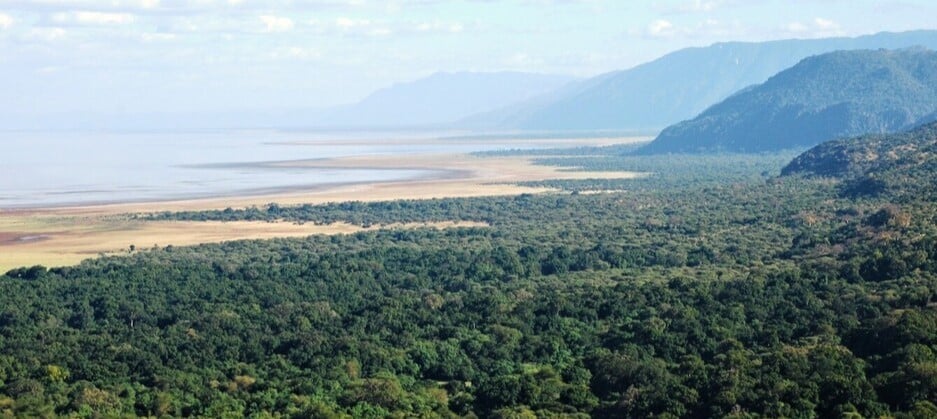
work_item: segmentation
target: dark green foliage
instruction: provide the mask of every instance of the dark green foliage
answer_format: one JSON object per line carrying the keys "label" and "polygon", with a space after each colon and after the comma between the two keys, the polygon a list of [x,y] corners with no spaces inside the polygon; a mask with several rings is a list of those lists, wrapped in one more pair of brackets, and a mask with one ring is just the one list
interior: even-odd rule
{"label": "dark green foliage", "polygon": [[923,198],[895,203],[879,196],[857,200],[839,196],[837,183],[805,177],[766,178],[782,166],[776,156],[728,156],[671,162],[610,155],[550,161],[590,169],[627,166],[658,174],[618,193],[532,195],[513,197],[341,204],[157,215],[163,219],[277,220],[374,224],[447,219],[487,221],[485,228],[388,230],[355,234],[140,250],[131,255],[90,260],[71,268],[26,268],[0,278],[0,414],[25,417],[63,415],[86,417],[130,416],[437,417],[835,417],[843,415],[929,417],[937,392],[937,208]]}
{"label": "dark green foliage", "polygon": [[693,190],[713,186],[722,187],[728,184],[739,184],[763,181],[775,176],[783,166],[799,154],[802,150],[790,150],[761,155],[741,154],[677,155],[631,156],[616,147],[593,148],[590,155],[572,155],[540,158],[535,161],[539,164],[563,167],[573,171],[631,171],[648,175],[635,179],[609,179],[553,180],[523,183],[529,186],[544,186],[577,192],[598,191],[630,191]]}
{"label": "dark green foliage", "polygon": [[18,268],[9,271],[5,274],[7,277],[26,280],[34,280],[42,278],[46,274],[47,270],[45,267],[37,265],[37,266]]}
{"label": "dark green foliage", "polygon": [[937,197],[937,123],[930,123],[905,133],[889,135],[876,135],[828,142],[814,147],[795,159],[782,170],[784,176],[801,175],[820,177],[834,177],[842,180],[841,190],[844,195],[852,197],[887,195],[893,200],[922,200],[931,201]]}
{"label": "dark green foliage", "polygon": [[664,130],[655,141],[638,151],[643,154],[693,152],[755,152],[814,146],[822,142],[839,138],[873,133],[877,134],[901,131],[932,120],[937,108],[937,53],[923,49],[894,50],[841,51],[808,58],[773,77],[763,84],[746,89],[711,107],[694,119],[674,125]]}

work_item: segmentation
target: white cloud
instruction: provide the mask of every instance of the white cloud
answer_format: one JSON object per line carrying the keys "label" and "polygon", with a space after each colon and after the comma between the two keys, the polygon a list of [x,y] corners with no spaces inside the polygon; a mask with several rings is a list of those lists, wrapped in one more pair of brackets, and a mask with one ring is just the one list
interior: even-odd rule
{"label": "white cloud", "polygon": [[352,19],[344,17],[338,17],[335,22],[339,28],[348,29],[363,27],[371,26],[371,21],[366,19]]}
{"label": "white cloud", "polygon": [[464,24],[458,23],[449,23],[437,21],[427,22],[420,23],[415,26],[415,30],[418,32],[431,32],[454,33],[464,32]]}
{"label": "white cloud", "polygon": [[675,29],[674,25],[669,20],[659,19],[649,24],[646,30],[647,35],[660,38],[665,37],[671,37],[675,35]]}
{"label": "white cloud", "polygon": [[144,33],[140,35],[140,39],[144,42],[161,42],[172,41],[177,39],[177,35],[170,33]]}
{"label": "white cloud", "polygon": [[819,17],[814,19],[814,23],[817,28],[825,30],[840,30],[840,25],[833,21]]}
{"label": "white cloud", "polygon": [[45,66],[36,70],[36,73],[43,75],[47,75],[57,73],[62,71],[65,70],[65,67],[57,66]]}
{"label": "white cloud", "polygon": [[751,36],[751,29],[736,21],[722,21],[715,19],[706,19],[695,23],[682,25],[677,25],[667,20],[656,20],[642,30],[631,30],[627,33],[633,36],[651,39],[702,39],[743,39]]}
{"label": "white cloud", "polygon": [[6,14],[0,13],[0,29],[6,29],[13,25],[14,21],[12,17]]}
{"label": "white cloud", "polygon": [[689,1],[682,1],[678,4],[673,4],[669,2],[657,2],[654,6],[659,12],[666,14],[680,14],[707,13],[715,11],[720,8],[728,4],[734,4],[734,1],[718,0],[691,0]]}
{"label": "white cloud", "polygon": [[510,69],[524,70],[528,70],[532,68],[538,68],[544,64],[542,57],[532,55],[527,52],[518,52],[506,57],[503,61],[503,65]]}
{"label": "white cloud", "polygon": [[694,0],[689,4],[682,6],[681,10],[685,12],[708,12],[712,11],[718,7],[721,2],[715,1],[710,1]]}
{"label": "white cloud", "polygon": [[52,13],[51,20],[57,24],[92,25],[120,25],[133,23],[135,19],[134,15],[127,13],[114,13],[86,11],[74,11],[70,12]]}
{"label": "white cloud", "polygon": [[294,22],[289,18],[270,15],[263,15],[259,17],[265,26],[265,32],[286,32],[292,30],[294,27]]}
{"label": "white cloud", "polygon": [[313,60],[321,58],[322,54],[319,50],[311,48],[295,46],[291,46],[287,47],[275,48],[270,54],[270,58],[279,59],[304,60]]}
{"label": "white cloud", "polygon": [[808,26],[802,23],[798,22],[791,22],[783,28],[788,32],[793,33],[803,33],[809,30]]}
{"label": "white cloud", "polygon": [[49,28],[34,28],[25,34],[27,39],[40,41],[51,42],[60,40],[66,37],[67,33],[65,29],[56,27]]}
{"label": "white cloud", "polygon": [[360,35],[367,36],[383,37],[391,35],[395,32],[392,28],[382,24],[377,24],[373,21],[368,19],[355,19],[344,17],[340,17],[334,20],[334,25],[341,33],[354,36]]}
{"label": "white cloud", "polygon": [[840,36],[847,35],[840,24],[832,20],[819,17],[817,17],[808,22],[792,22],[782,27],[781,29],[785,36],[808,37],[823,37]]}

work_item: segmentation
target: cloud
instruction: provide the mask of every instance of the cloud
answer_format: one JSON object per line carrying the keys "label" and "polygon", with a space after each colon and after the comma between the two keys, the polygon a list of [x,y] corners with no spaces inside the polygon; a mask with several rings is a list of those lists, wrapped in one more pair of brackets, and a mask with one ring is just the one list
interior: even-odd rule
{"label": "cloud", "polygon": [[344,17],[340,17],[334,20],[334,27],[344,34],[353,36],[358,35],[382,37],[394,34],[395,30],[383,24],[378,24],[370,19],[355,19]]}
{"label": "cloud", "polygon": [[42,67],[37,69],[36,72],[37,73],[41,75],[47,75],[57,73],[62,71],[66,69],[65,67],[57,66],[44,66]]}
{"label": "cloud", "polygon": [[270,15],[263,15],[259,17],[265,26],[264,32],[286,32],[292,30],[295,26],[293,21],[289,18]]}
{"label": "cloud", "polygon": [[[155,13],[178,12],[187,13],[192,12],[217,10],[231,6],[237,6],[243,1],[199,0],[3,0],[4,5],[9,8],[26,12],[44,12],[48,13],[81,10],[105,12],[126,12]],[[257,9],[266,9],[263,4],[259,4]]]}
{"label": "cloud", "polygon": [[689,1],[680,1],[679,4],[662,3],[658,2],[654,7],[663,14],[680,14],[707,13],[715,11],[718,9],[735,3],[734,1],[720,0],[693,0]]}
{"label": "cloud", "polygon": [[524,69],[535,68],[544,64],[543,58],[536,57],[526,52],[517,52],[505,58],[504,63],[508,68],[515,69]]}
{"label": "cloud", "polygon": [[297,46],[290,46],[286,47],[281,47],[275,49],[269,54],[271,58],[276,59],[305,60],[315,60],[322,57],[321,51],[317,49]]}
{"label": "cloud", "polygon": [[709,1],[695,0],[690,3],[679,7],[680,11],[689,13],[692,12],[709,12],[715,10],[722,3],[718,1]]}
{"label": "cloud", "polygon": [[65,29],[57,27],[51,27],[47,28],[44,27],[40,28],[34,28],[26,33],[26,38],[32,40],[50,42],[57,41],[63,39],[67,36],[67,32]]}
{"label": "cloud", "polygon": [[13,25],[14,21],[12,17],[9,15],[2,13],[0,13],[0,29],[6,29]]}
{"label": "cloud", "polygon": [[835,22],[831,20],[820,18],[819,17],[814,19],[814,23],[817,28],[824,30],[840,30],[840,25]]}
{"label": "cloud", "polygon": [[336,19],[335,23],[339,28],[348,29],[363,27],[371,26],[371,21],[366,19],[353,19],[345,17],[340,17]]}
{"label": "cloud", "polygon": [[140,40],[144,42],[164,42],[176,40],[178,38],[176,34],[168,33],[142,33],[139,37]]}
{"label": "cloud", "polygon": [[787,32],[794,33],[803,33],[809,30],[808,26],[800,22],[794,22],[787,24],[784,28]]}
{"label": "cloud", "polygon": [[654,21],[647,26],[646,33],[649,37],[662,38],[673,37],[676,32],[673,23],[667,20],[659,19]]}
{"label": "cloud", "polygon": [[785,25],[781,29],[784,35],[800,37],[821,37],[840,36],[847,35],[840,24],[832,20],[819,17],[817,17],[808,22],[792,22]]}
{"label": "cloud", "polygon": [[752,30],[738,21],[726,22],[714,19],[706,19],[692,24],[678,25],[668,20],[661,19],[651,22],[644,30],[632,30],[628,32],[631,36],[641,37],[647,39],[736,39],[743,38],[751,35]]}
{"label": "cloud", "polygon": [[416,24],[414,28],[417,32],[455,33],[462,32],[466,27],[460,23],[449,23],[437,21],[431,22],[424,22]]}
{"label": "cloud", "polygon": [[50,20],[59,25],[119,25],[130,24],[135,21],[134,15],[127,13],[116,13],[85,11],[74,11],[70,12],[61,12],[52,14]]}

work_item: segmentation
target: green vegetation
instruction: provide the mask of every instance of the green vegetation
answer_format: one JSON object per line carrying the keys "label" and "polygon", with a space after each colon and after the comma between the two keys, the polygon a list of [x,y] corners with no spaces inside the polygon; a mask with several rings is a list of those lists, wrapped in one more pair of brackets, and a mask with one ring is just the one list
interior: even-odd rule
{"label": "green vegetation", "polygon": [[934,120],[937,102],[937,52],[918,48],[893,51],[879,50],[840,51],[808,58],[793,67],[778,74],[763,84],[745,89],[711,107],[694,119],[674,125],[664,130],[656,140],[643,149],[641,153],[722,152],[757,152],[812,146],[828,140],[864,134],[898,132]]}
{"label": "green vegetation", "polygon": [[803,175],[819,177],[836,177],[844,180],[840,191],[845,195],[853,196],[872,195],[888,195],[892,201],[903,202],[923,201],[932,204],[937,198],[937,129],[937,123],[931,123],[906,133],[885,136],[877,135],[828,142],[813,148],[795,159],[783,169],[782,175]]}
{"label": "green vegetation", "polygon": [[[920,194],[847,196],[841,193],[842,180],[804,176],[773,177],[791,156],[728,156],[648,158],[577,155],[544,161],[585,171],[623,166],[658,174],[609,194],[564,193],[511,197],[363,203],[158,214],[156,218],[199,220],[282,219],[300,222],[383,224],[406,221],[471,220],[489,222],[488,228],[386,230],[343,236],[237,242],[181,248],[140,249],[132,256],[95,259],[70,268],[23,268],[0,278],[0,413],[9,416],[147,416],[264,417],[870,417],[929,418],[937,414],[937,213],[932,199]],[[606,188],[577,181],[558,185],[574,191]]]}

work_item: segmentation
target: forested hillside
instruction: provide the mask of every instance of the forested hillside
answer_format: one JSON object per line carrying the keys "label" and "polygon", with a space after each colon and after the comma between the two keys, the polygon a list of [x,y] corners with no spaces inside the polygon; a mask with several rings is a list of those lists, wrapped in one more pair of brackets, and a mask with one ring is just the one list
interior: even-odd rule
{"label": "forested hillside", "polygon": [[873,133],[880,134],[901,131],[930,121],[937,109],[937,52],[918,48],[892,51],[884,50],[842,51],[811,57],[773,77],[763,84],[742,91],[711,107],[694,119],[674,125],[664,130],[656,140],[640,151],[646,153],[713,152],[757,152],[811,146],[833,139]]}
{"label": "forested hillside", "polygon": [[655,177],[614,184],[601,180],[554,181],[571,193],[485,198],[345,204],[151,215],[163,219],[264,219],[297,222],[349,221],[366,225],[439,218],[484,221],[490,228],[393,230],[340,236],[147,249],[129,257],[106,257],[69,268],[23,268],[0,277],[0,413],[9,416],[74,416],[427,417],[872,417],[927,418],[937,415],[937,209],[923,194],[896,201],[881,195],[842,195],[840,180],[805,176],[776,177],[789,156],[693,156],[642,158],[595,150],[587,154],[552,157],[541,162],[595,171],[618,166],[654,171]]}
{"label": "forested hillside", "polygon": [[782,175],[802,175],[840,178],[844,180],[844,192],[856,195],[888,195],[893,199],[934,201],[937,197],[937,123],[931,123],[906,133],[891,135],[871,135],[866,137],[832,141],[816,146],[794,160],[782,170]]}

